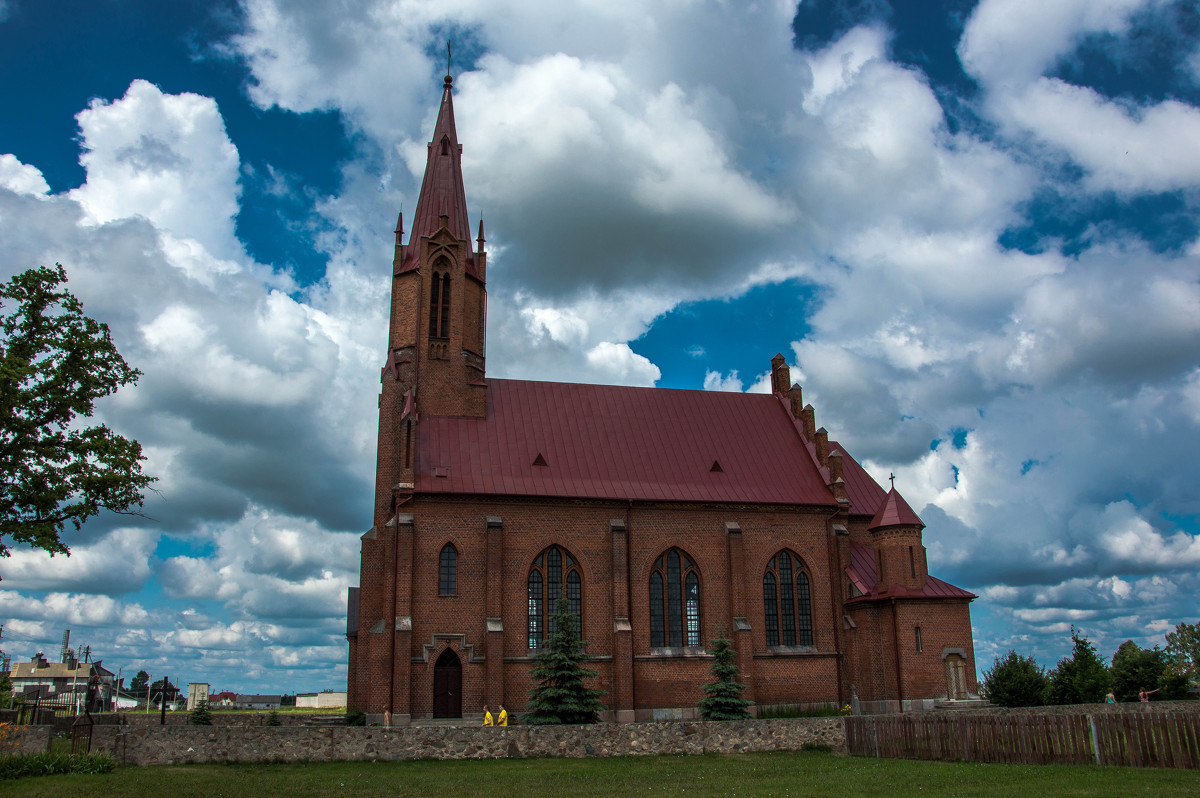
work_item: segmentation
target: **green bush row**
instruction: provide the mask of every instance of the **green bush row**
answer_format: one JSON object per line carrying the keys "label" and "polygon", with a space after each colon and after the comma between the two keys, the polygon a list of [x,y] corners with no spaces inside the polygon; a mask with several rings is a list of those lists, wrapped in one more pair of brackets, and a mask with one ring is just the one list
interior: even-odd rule
{"label": "green bush row", "polygon": [[0,756],[0,780],[8,780],[27,777],[75,773],[92,774],[105,774],[112,771],[116,764],[112,757],[104,753],[82,754],[73,754],[44,752],[35,754],[23,754]]}

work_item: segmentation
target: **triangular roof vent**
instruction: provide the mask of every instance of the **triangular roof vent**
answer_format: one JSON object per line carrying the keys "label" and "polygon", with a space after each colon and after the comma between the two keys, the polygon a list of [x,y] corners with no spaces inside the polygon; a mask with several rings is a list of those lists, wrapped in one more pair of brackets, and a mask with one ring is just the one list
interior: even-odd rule
{"label": "triangular roof vent", "polygon": [[532,464],[534,466],[549,466],[546,460],[540,452],[536,457]]}
{"label": "triangular roof vent", "polygon": [[723,473],[723,469],[718,461],[715,459],[709,472],[719,473]]}

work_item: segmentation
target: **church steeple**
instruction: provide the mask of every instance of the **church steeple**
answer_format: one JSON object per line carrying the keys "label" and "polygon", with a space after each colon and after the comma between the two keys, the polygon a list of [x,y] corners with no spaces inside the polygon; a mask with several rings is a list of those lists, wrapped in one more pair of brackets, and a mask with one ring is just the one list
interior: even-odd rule
{"label": "church steeple", "polygon": [[[418,268],[419,248],[415,246],[423,236],[433,236],[444,224],[455,240],[470,241],[470,228],[461,165],[461,146],[458,142],[453,107],[453,78],[448,74],[444,79],[443,93],[432,139],[428,145],[427,163],[420,193],[413,218],[409,247],[397,272],[409,271]],[[465,263],[467,273],[480,278],[480,270],[472,253]]]}

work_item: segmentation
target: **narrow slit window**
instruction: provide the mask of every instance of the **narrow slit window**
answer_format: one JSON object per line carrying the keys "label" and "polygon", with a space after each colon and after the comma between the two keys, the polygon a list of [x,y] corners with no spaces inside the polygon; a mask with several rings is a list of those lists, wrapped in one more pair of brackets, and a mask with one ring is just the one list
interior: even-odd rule
{"label": "narrow slit window", "polygon": [[457,552],[452,544],[446,544],[441,552],[439,573],[440,577],[439,584],[439,596],[456,596],[456,568]]}

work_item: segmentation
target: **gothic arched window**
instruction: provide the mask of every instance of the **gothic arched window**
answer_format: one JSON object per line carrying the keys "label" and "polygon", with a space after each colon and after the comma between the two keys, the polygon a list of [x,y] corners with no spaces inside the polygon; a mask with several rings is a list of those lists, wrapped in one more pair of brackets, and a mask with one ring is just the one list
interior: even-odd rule
{"label": "gothic arched window", "polygon": [[441,549],[439,571],[439,596],[456,596],[456,571],[457,551],[452,544],[448,543]]}
{"label": "gothic arched window", "polygon": [[651,647],[701,647],[700,620],[700,590],[698,569],[684,552],[673,547],[656,560],[649,581]]}
{"label": "gothic arched window", "polygon": [[556,631],[554,616],[556,611],[555,604],[559,597],[566,596],[568,613],[574,618],[577,639],[582,639],[582,580],[580,568],[569,553],[557,546],[551,546],[537,556],[532,565],[527,579],[528,601],[528,647],[532,649],[540,648],[548,636]]}
{"label": "gothic arched window", "polygon": [[813,646],[810,580],[805,564],[801,558],[788,550],[783,550],[769,561],[763,579],[763,588],[766,640],[768,646]]}
{"label": "gothic arched window", "polygon": [[429,337],[434,338],[449,338],[450,292],[451,280],[449,272],[449,263],[443,258],[439,258],[435,264],[431,280],[429,313]]}

